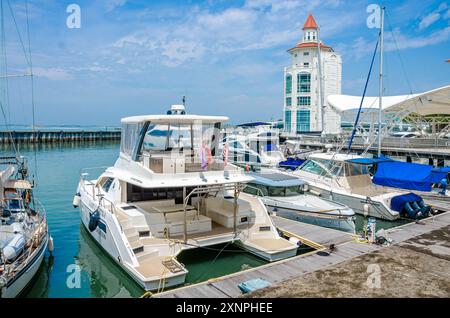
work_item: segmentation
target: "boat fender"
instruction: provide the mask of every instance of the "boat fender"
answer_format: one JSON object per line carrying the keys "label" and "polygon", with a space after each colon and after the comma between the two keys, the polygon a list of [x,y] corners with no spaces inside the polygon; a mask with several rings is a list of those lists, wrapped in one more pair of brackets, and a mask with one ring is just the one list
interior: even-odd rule
{"label": "boat fender", "polygon": [[52,236],[50,236],[49,239],[48,245],[48,249],[50,253],[53,253],[54,249],[54,241]]}
{"label": "boat fender", "polygon": [[302,243],[299,239],[294,237],[290,237],[289,240],[290,242],[296,244],[297,246],[301,246],[302,244]]}
{"label": "boat fender", "polygon": [[367,204],[367,203],[363,205],[363,214],[366,218],[369,214],[370,208],[370,204]]}
{"label": "boat fender", "polygon": [[73,203],[73,207],[76,208],[80,205],[81,198],[80,193],[76,193],[75,197],[74,195]]}
{"label": "boat fender", "polygon": [[90,215],[90,217],[88,227],[91,232],[92,232],[97,228],[100,218],[100,214],[97,209],[97,211],[96,211]]}
{"label": "boat fender", "polygon": [[14,235],[10,241],[3,247],[3,257],[6,262],[11,262],[15,260],[23,251],[25,244],[25,237],[23,234],[19,233]]}

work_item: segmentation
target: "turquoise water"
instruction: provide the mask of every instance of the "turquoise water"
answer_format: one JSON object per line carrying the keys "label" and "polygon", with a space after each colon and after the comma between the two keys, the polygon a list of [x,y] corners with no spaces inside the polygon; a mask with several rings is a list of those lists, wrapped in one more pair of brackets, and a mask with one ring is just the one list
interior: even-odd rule
{"label": "turquoise water", "polygon": [[[55,249],[51,257],[48,251],[42,267],[33,283],[23,296],[28,297],[140,297],[144,292],[129,276],[106,255],[81,225],[78,210],[72,207],[72,201],[78,182],[81,169],[89,167],[104,167],[113,165],[118,155],[119,147],[118,143],[85,143],[40,145],[36,152],[37,174],[36,198],[40,200],[46,208],[50,232],[54,239]],[[189,271],[187,283],[194,283],[264,264],[264,260],[245,252],[230,244],[220,255],[219,251],[223,246],[213,247],[217,250],[192,250],[184,252],[180,255],[180,260],[185,264]],[[81,267],[79,288],[69,288],[67,282],[73,272],[73,263]],[[30,175],[34,174],[34,150],[22,146],[21,154],[29,158]],[[10,154],[8,147],[0,145],[1,156]]]}

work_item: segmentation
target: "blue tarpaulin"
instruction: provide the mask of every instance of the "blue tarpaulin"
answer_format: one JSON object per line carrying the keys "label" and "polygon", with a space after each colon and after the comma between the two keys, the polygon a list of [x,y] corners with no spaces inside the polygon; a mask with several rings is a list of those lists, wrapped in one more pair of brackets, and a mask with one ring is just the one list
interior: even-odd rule
{"label": "blue tarpaulin", "polygon": [[431,185],[434,183],[439,183],[450,172],[450,168],[434,168],[429,165],[396,161],[387,161],[378,163],[377,170],[373,178],[373,183],[380,185],[404,189],[423,191],[431,191]]}
{"label": "blue tarpaulin", "polygon": [[388,162],[392,162],[393,160],[387,157],[384,157],[384,156],[380,158],[358,158],[346,160],[347,162],[356,164],[369,165],[373,165],[379,163]]}
{"label": "blue tarpaulin", "polygon": [[279,162],[279,166],[284,168],[288,168],[292,170],[295,170],[305,162],[305,160],[301,160],[303,159],[289,157],[287,160]]}
{"label": "blue tarpaulin", "polygon": [[409,193],[407,194],[399,195],[392,198],[391,201],[391,209],[398,212],[402,212],[405,207],[405,204],[409,202],[413,202],[422,201],[421,197],[413,193]]}

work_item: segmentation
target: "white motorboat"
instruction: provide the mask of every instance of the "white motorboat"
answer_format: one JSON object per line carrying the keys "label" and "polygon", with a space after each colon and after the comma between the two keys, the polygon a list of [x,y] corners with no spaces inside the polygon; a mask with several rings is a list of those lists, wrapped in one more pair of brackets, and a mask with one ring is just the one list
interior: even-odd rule
{"label": "white motorboat", "polygon": [[355,233],[354,211],[346,206],[314,195],[309,192],[309,185],[304,181],[294,176],[274,171],[263,171],[260,173],[249,173],[255,179],[249,183],[249,186],[244,189],[245,192],[262,196],[262,200],[270,211],[274,212],[280,216],[298,220],[299,221],[320,226],[341,230],[346,232]]}
{"label": "white motorboat", "polygon": [[373,216],[381,219],[392,220],[398,219],[400,215],[398,211],[391,210],[391,198],[404,194],[404,191],[395,191],[394,189],[376,185],[372,183],[371,177],[367,166],[361,164],[353,163],[352,160],[363,158],[357,155],[330,152],[328,153],[315,153],[310,155],[305,163],[296,170],[291,173],[308,182],[311,189],[322,197],[341,203],[351,208],[357,213],[367,216]]}
{"label": "white motorboat", "polygon": [[261,167],[276,167],[280,162],[286,160],[282,152],[279,148],[278,133],[271,130],[267,130],[259,131],[253,132],[246,131],[245,134],[231,134],[224,137],[219,146],[222,151],[226,147],[228,147],[228,159],[234,163],[241,165],[247,165]]}
{"label": "white motorboat", "polygon": [[0,298],[12,298],[21,294],[30,283],[40,267],[48,244],[52,247],[52,241],[48,234],[45,210],[33,196],[33,186],[27,179],[28,175],[25,158],[1,157],[0,164],[7,167],[0,172],[0,217],[1,221],[0,228]]}
{"label": "white motorboat", "polygon": [[[280,237],[260,197],[240,192],[252,178],[246,175],[242,169],[223,161],[217,150],[221,123],[227,121],[228,117],[185,115],[183,106],[176,105],[169,114],[130,117],[122,119],[122,132],[120,154],[114,166],[108,168],[97,178],[89,180],[86,173],[82,174],[73,206],[80,206],[80,219],[91,235],[116,262],[138,283],[146,290],[160,290],[165,287],[183,284],[188,270],[184,265],[177,261],[177,255],[186,249],[199,248],[219,244],[233,242],[250,252],[269,261],[274,261],[293,256],[297,251],[297,245]],[[165,143],[161,143],[161,135],[165,136]]]}

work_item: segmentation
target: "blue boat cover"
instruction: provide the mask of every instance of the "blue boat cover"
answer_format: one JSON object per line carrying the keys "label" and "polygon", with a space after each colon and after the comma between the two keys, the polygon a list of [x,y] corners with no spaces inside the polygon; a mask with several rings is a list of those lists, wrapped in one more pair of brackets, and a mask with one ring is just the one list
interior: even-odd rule
{"label": "blue boat cover", "polygon": [[238,286],[240,290],[244,293],[248,293],[253,291],[267,287],[271,285],[270,282],[267,281],[261,278],[256,278],[258,279],[254,279],[240,283]]}
{"label": "blue boat cover", "polygon": [[431,191],[431,187],[433,183],[439,183],[450,172],[450,168],[434,168],[429,165],[396,161],[390,161],[386,162],[382,162],[378,163],[377,170],[373,178],[373,183],[380,185],[404,189],[423,191]]}
{"label": "blue boat cover", "polygon": [[391,200],[391,209],[398,212],[402,212],[404,208],[406,203],[411,202],[418,201],[422,201],[421,197],[413,193],[407,193],[409,194],[405,194],[393,197]]}
{"label": "blue boat cover", "polygon": [[289,169],[294,170],[300,166],[306,161],[301,159],[289,157],[287,160],[279,162],[279,166],[282,167],[291,168]]}
{"label": "blue boat cover", "polygon": [[393,160],[387,157],[381,156],[383,157],[377,158],[357,158],[346,160],[346,162],[357,164],[367,165],[371,165],[379,163],[388,162],[392,162]]}

